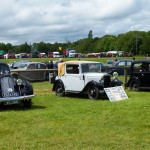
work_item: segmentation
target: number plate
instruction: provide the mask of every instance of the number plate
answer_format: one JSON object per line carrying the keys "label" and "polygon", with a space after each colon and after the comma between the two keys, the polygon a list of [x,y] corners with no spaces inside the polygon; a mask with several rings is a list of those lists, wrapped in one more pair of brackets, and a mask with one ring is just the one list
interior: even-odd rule
{"label": "number plate", "polygon": [[18,100],[14,101],[12,101],[4,102],[4,105],[7,105],[18,104]]}
{"label": "number plate", "polygon": [[17,93],[5,93],[7,94],[3,93],[3,95],[2,93],[3,97],[16,97],[20,95]]}

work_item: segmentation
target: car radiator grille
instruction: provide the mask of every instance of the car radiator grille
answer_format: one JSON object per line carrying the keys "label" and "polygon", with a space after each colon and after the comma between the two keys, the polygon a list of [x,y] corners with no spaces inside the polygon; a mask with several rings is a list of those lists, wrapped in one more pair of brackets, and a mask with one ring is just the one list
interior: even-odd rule
{"label": "car radiator grille", "polygon": [[7,97],[7,96],[11,97],[12,94],[12,97],[15,90],[14,87],[14,79],[10,77],[4,77],[0,79],[1,85],[2,98],[3,97]]}
{"label": "car radiator grille", "polygon": [[111,81],[110,76],[104,76],[104,87],[106,88],[111,86]]}

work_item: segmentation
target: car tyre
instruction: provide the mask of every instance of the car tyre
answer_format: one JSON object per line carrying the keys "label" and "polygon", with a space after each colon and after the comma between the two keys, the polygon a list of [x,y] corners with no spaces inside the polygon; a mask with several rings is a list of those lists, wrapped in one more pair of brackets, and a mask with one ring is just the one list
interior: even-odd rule
{"label": "car tyre", "polygon": [[88,89],[88,95],[89,99],[93,100],[97,100],[99,96],[99,89],[95,86],[90,86]]}
{"label": "car tyre", "polygon": [[64,90],[62,84],[58,83],[55,88],[56,96],[63,97],[65,95]]}
{"label": "car tyre", "polygon": [[24,100],[23,102],[23,106],[26,108],[31,108],[32,104],[31,99],[27,100]]}
{"label": "car tyre", "polygon": [[133,81],[130,82],[129,87],[131,91],[138,91],[139,89],[139,85],[138,81],[133,80]]}

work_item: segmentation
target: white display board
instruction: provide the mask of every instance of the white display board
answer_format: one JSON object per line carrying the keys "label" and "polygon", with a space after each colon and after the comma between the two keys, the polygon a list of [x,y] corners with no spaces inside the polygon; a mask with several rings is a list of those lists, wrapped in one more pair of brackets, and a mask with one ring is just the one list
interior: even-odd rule
{"label": "white display board", "polygon": [[128,99],[128,97],[124,90],[122,86],[115,86],[117,87],[104,88],[105,91],[110,101],[117,101],[121,100]]}

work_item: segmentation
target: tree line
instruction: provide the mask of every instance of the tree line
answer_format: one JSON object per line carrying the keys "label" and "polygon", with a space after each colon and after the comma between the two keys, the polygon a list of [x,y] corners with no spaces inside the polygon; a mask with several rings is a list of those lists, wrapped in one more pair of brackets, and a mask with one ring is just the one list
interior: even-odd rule
{"label": "tree line", "polygon": [[[147,32],[143,31],[128,31],[130,32],[120,34],[116,36],[114,35],[106,35],[102,37],[97,37],[93,38],[92,30],[90,30],[88,34],[87,38],[80,39],[76,41],[70,42],[71,41],[66,41],[66,43],[58,43],[56,42],[52,44],[50,43],[41,42],[37,43],[29,44],[26,42],[24,44],[18,45],[13,46],[11,43],[3,44],[5,43],[0,43],[0,50],[4,50],[5,54],[6,53],[10,50],[15,50],[15,53],[29,53],[32,51],[38,51],[42,53],[46,53],[50,52],[59,51],[59,49],[62,54],[64,49],[70,48],[74,49],[79,53],[95,53],[111,51],[120,51],[131,52],[135,55],[145,55],[149,54],[150,56],[150,31]],[[61,46],[61,51],[60,49]]]}

